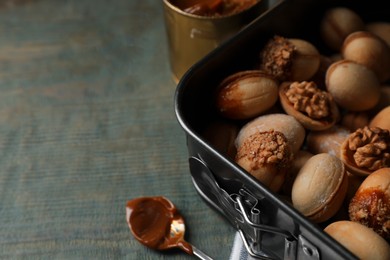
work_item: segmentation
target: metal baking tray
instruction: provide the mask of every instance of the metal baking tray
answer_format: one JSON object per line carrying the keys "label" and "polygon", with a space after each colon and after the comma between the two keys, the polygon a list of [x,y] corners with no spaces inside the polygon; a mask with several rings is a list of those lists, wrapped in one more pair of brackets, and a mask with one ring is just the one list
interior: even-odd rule
{"label": "metal baking tray", "polygon": [[294,0],[278,1],[246,27],[190,68],[179,82],[175,95],[175,112],[178,120],[186,135],[188,151],[190,171],[194,185],[200,196],[214,209],[222,214],[240,232],[249,253],[255,257],[265,259],[357,259],[354,255],[325,233],[322,226],[311,222],[276,194],[269,190],[239,166],[225,153],[218,149],[204,137],[204,132],[211,123],[222,120],[213,106],[213,92],[221,80],[235,72],[253,68],[258,59],[258,52],[273,35],[278,34],[282,36],[306,39],[314,44],[322,54],[330,54],[322,42],[319,32],[319,22],[326,9],[335,6],[344,6],[355,10],[366,22],[378,20],[389,21],[390,11],[385,5],[385,1],[374,0],[370,1]]}

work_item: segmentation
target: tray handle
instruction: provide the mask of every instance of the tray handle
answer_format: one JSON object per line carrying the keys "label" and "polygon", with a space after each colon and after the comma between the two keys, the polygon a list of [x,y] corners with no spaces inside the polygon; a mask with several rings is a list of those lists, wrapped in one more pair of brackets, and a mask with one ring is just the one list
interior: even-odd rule
{"label": "tray handle", "polygon": [[302,259],[305,260],[315,260],[320,259],[320,255],[318,249],[301,235],[295,236],[288,231],[272,226],[261,224],[261,212],[259,209],[259,200],[245,188],[240,188],[238,193],[229,193],[220,186],[210,168],[200,159],[196,157],[190,157],[189,160],[191,174],[196,187],[203,197],[227,217],[227,218],[239,232],[247,251],[252,257],[260,259],[280,259],[273,253],[265,249],[261,243],[261,236],[265,233],[270,233],[284,237],[284,255],[283,259],[288,260]]}

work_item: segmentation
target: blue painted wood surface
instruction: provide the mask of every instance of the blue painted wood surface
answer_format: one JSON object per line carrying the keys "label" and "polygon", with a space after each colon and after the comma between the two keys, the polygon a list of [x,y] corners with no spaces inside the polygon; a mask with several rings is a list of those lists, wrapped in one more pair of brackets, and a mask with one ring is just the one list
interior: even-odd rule
{"label": "blue painted wood surface", "polygon": [[164,195],[173,201],[185,217],[188,226],[186,236],[188,241],[217,259],[228,259],[235,231],[222,217],[208,207],[197,194],[191,182],[188,165],[185,136],[175,117],[173,99],[175,88],[169,68],[162,2],[158,0],[117,0],[113,1],[95,0],[2,0],[0,7],[0,259],[191,259],[180,251],[161,253],[146,249],[131,236],[125,220],[125,205],[127,200],[140,196]]}

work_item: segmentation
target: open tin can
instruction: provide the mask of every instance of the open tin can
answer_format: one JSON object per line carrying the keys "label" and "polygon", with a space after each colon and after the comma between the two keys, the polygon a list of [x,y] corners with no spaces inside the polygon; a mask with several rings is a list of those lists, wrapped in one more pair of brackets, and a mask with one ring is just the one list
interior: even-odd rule
{"label": "open tin can", "polygon": [[165,21],[168,43],[170,65],[174,80],[178,82],[187,70],[194,64],[218,46],[224,41],[231,37],[263,12],[267,7],[268,0],[258,0],[256,4],[242,11],[228,15],[218,16],[204,16],[188,13],[175,6],[173,0],[163,0]]}
{"label": "open tin can", "polygon": [[189,167],[194,185],[200,196],[214,209],[224,215],[239,232],[250,255],[264,259],[357,259],[352,253],[323,231],[324,227],[309,220],[278,195],[272,192],[239,166],[228,155],[213,144],[205,137],[204,131],[214,122],[223,120],[215,109],[213,95],[216,88],[223,79],[235,72],[251,69],[258,60],[259,50],[276,34],[290,37],[306,39],[320,48],[325,48],[320,37],[319,25],[325,11],[330,7],[343,6],[354,10],[366,21],[382,20],[389,22],[390,11],[384,7],[385,3],[378,0],[367,2],[360,1],[308,0],[287,0],[278,2],[249,25],[198,62],[186,73],[177,86],[175,97],[175,110],[177,118],[186,135],[189,158]]}

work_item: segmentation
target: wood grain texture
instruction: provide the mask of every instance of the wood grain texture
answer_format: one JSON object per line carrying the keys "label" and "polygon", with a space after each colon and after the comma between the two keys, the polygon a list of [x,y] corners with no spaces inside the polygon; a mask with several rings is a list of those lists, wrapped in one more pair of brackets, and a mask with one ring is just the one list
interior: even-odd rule
{"label": "wood grain texture", "polygon": [[235,231],[223,218],[208,207],[196,193],[190,178],[184,132],[175,118],[173,99],[175,88],[169,69],[162,3],[155,0],[119,0],[113,1],[93,0],[8,0],[0,2],[0,232],[0,259],[184,259],[190,257],[179,251],[158,253],[145,248],[131,236],[125,220],[125,205],[127,200],[140,196],[164,195],[172,200],[183,214],[188,225],[186,239],[217,259],[228,259]]}

